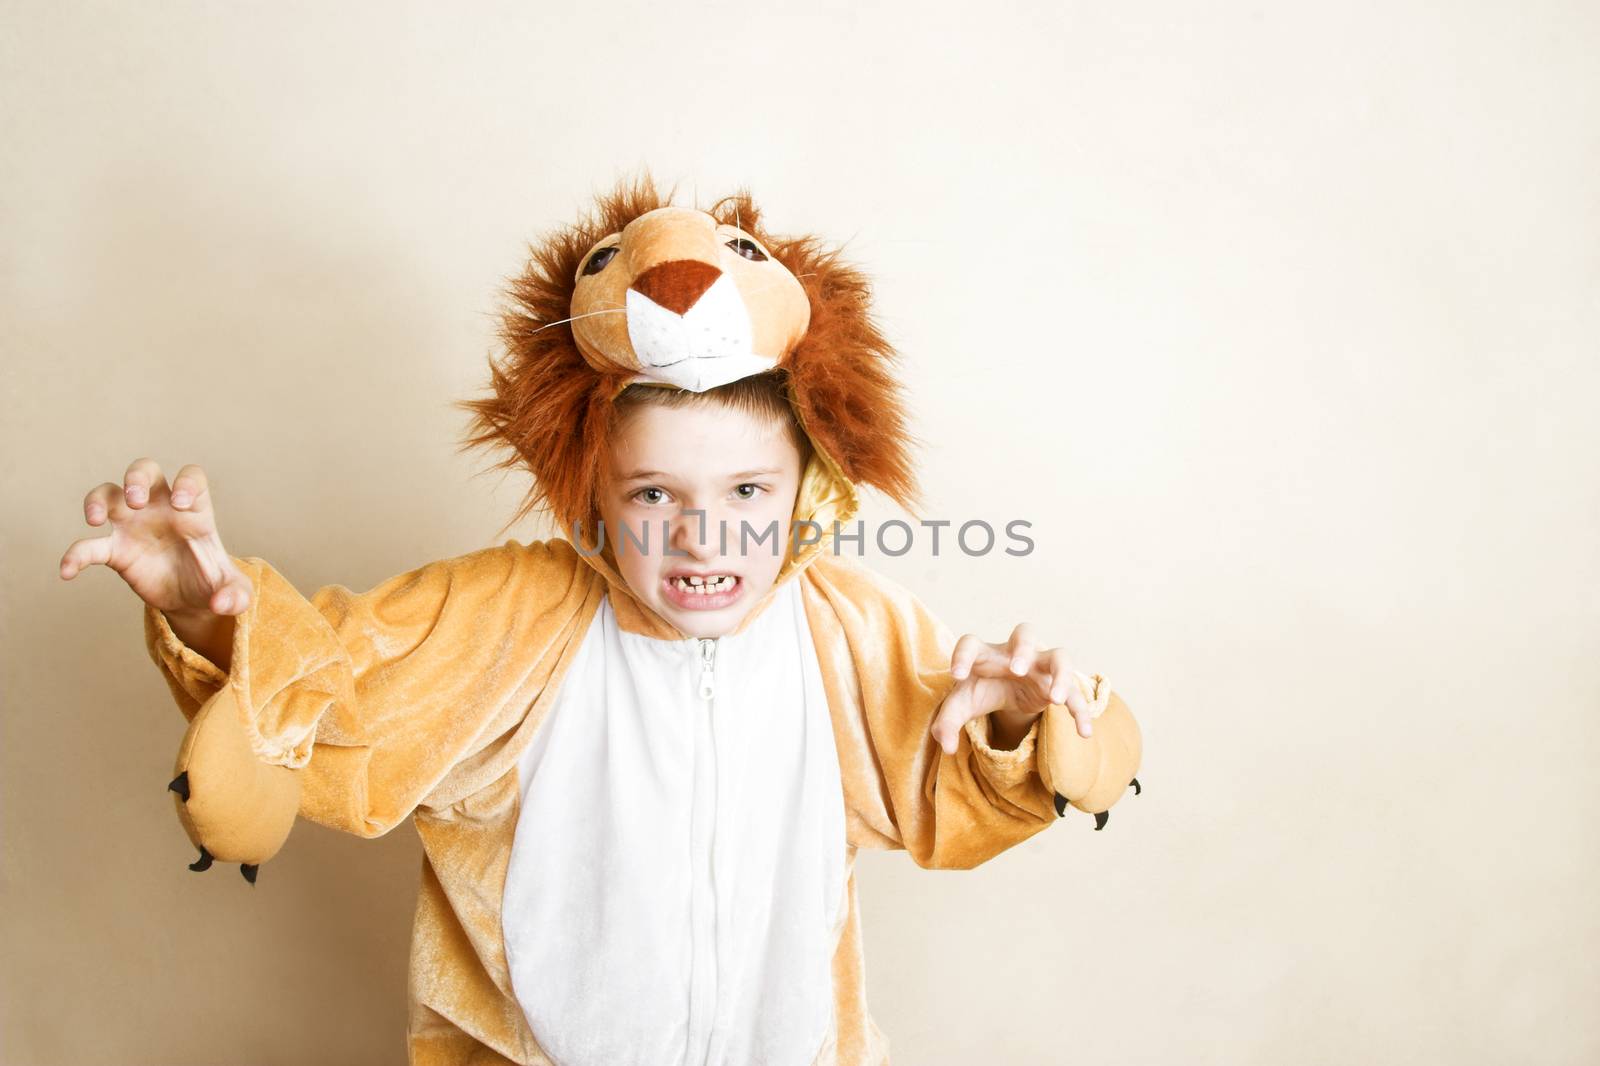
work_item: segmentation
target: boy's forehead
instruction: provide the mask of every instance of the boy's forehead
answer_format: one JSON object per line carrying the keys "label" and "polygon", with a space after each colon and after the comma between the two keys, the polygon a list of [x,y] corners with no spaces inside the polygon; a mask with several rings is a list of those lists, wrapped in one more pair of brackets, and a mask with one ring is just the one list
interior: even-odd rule
{"label": "boy's forehead", "polygon": [[777,467],[798,462],[798,451],[781,419],[722,405],[696,404],[673,406],[651,404],[636,408],[625,418],[612,439],[610,453],[613,467],[623,474],[639,469],[684,473],[738,472],[760,466]]}

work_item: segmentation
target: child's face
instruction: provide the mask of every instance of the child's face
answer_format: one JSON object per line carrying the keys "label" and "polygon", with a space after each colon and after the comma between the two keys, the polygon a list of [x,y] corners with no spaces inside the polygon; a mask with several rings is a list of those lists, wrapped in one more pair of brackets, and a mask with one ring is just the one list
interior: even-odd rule
{"label": "child's face", "polygon": [[694,637],[717,637],[732,631],[773,584],[788,551],[791,518],[800,480],[800,456],[785,426],[728,406],[698,404],[684,407],[645,405],[631,409],[615,437],[600,495],[601,518],[621,574],[637,597],[684,633]]}

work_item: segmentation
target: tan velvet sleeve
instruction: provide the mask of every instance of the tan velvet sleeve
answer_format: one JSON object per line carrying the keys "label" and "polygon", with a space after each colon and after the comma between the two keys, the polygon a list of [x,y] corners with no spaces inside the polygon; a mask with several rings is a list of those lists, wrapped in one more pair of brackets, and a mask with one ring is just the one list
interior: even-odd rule
{"label": "tan velvet sleeve", "polygon": [[806,571],[807,606],[835,719],[852,834],[860,846],[903,847],[921,867],[969,869],[1040,831],[1056,820],[1052,794],[1037,774],[1035,756],[1038,720],[1013,751],[989,747],[989,718],[985,715],[966,723],[954,754],[945,754],[931,734],[931,725],[944,698],[954,683],[949,671],[955,636],[911,593],[859,563],[841,556],[820,556]]}
{"label": "tan velvet sleeve", "polygon": [[406,818],[457,763],[474,755],[506,728],[526,680],[517,663],[537,653],[538,634],[559,628],[540,621],[555,605],[570,601],[586,567],[565,542],[510,543],[423,565],[358,593],[335,583],[304,596],[263,558],[231,556],[250,579],[254,594],[249,608],[237,618],[228,675],[178,638],[160,611],[144,606],[146,646],[187,719],[224,684],[232,686],[251,746],[260,760],[304,771],[301,816],[365,837],[380,836]]}

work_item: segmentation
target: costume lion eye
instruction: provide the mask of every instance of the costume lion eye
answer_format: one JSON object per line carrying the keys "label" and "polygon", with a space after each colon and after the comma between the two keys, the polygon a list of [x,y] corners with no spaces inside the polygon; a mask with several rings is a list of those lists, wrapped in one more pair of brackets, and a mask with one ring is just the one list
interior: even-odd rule
{"label": "costume lion eye", "polygon": [[582,273],[586,276],[596,274],[606,266],[619,250],[619,245],[613,245],[601,249],[594,253],[584,266]]}
{"label": "costume lion eye", "polygon": [[746,238],[740,237],[726,241],[727,246],[738,252],[741,256],[752,261],[763,261],[768,258],[755,243]]}

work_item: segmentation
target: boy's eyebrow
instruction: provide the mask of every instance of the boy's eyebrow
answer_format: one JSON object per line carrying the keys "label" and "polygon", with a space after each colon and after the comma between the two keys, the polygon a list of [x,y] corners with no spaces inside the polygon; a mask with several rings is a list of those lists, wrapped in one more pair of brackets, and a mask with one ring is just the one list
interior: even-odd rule
{"label": "boy's eyebrow", "polygon": [[[672,475],[666,472],[649,469],[641,469],[623,475],[622,481],[630,481],[646,478],[671,479]],[[733,480],[745,479],[758,476],[774,476],[780,474],[781,470],[777,468],[760,468],[742,471],[729,476]]]}

